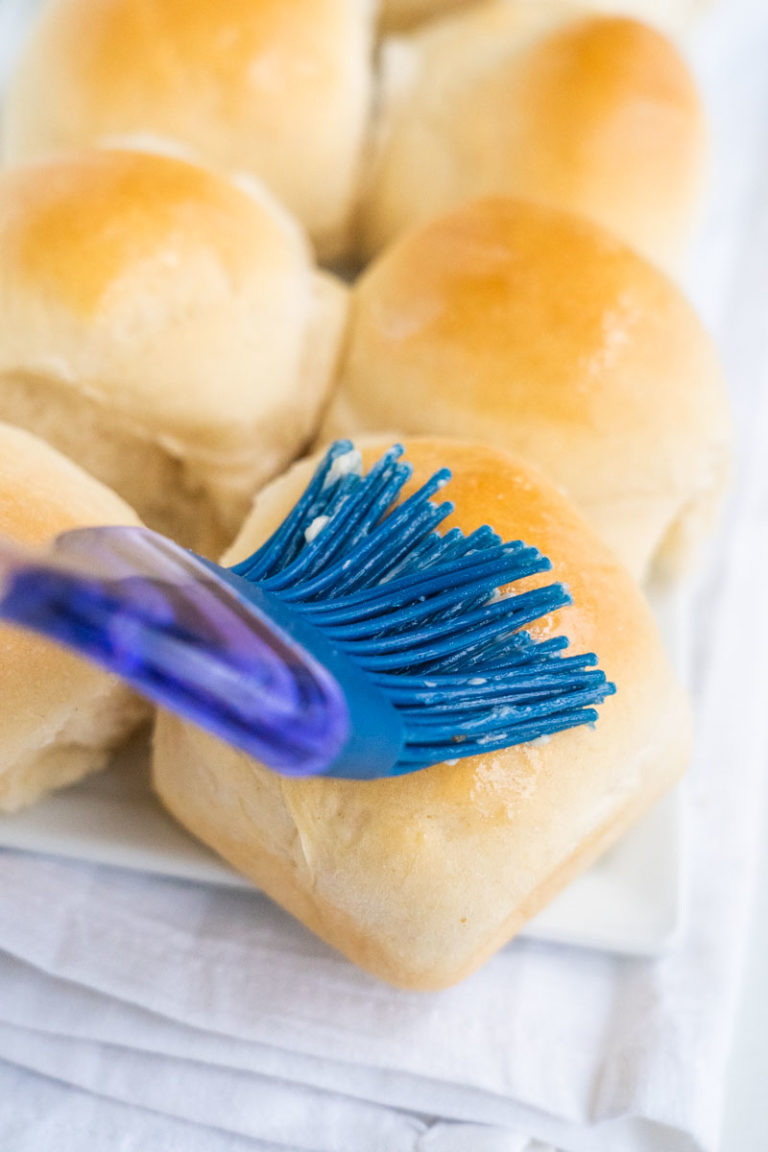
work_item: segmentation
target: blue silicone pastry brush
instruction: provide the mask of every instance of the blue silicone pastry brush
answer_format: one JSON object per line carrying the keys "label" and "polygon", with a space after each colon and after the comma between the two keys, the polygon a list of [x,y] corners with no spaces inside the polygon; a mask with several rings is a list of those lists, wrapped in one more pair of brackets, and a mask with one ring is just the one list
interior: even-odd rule
{"label": "blue silicone pastry brush", "polygon": [[29,552],[8,541],[0,543],[0,618],[59,641],[125,679],[146,696],[246,751],[274,770],[289,775],[323,774],[362,779],[399,775],[438,763],[530,741],[597,719],[596,706],[614,691],[592,654],[566,655],[567,637],[534,640],[526,626],[571,602],[561,583],[521,591],[509,586],[552,567],[539,551],[519,541],[503,542],[488,526],[466,535],[458,529],[438,531],[453,505],[434,500],[451,476],[443,469],[401,503],[396,503],[412,472],[396,444],[365,475],[353,444],[340,440],[330,448],[300,500],[270,539],[246,560],[229,569],[197,557],[150,530],[123,527],[78,529],[59,536],[46,553]]}

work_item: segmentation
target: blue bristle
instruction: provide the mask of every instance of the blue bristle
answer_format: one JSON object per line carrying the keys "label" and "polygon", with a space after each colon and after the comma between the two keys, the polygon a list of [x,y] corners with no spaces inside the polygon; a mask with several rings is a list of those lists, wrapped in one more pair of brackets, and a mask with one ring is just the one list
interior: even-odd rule
{"label": "blue bristle", "polygon": [[[510,594],[509,585],[552,567],[546,556],[520,541],[505,542],[487,525],[467,535],[455,527],[441,535],[438,528],[453,510],[451,503],[433,500],[451,477],[445,468],[399,505],[395,504],[412,472],[401,460],[403,448],[396,444],[367,472],[337,468],[337,461],[359,464],[352,443],[341,440],[332,446],[287,520],[259,550],[232,571],[257,584],[302,615],[365,673],[397,708],[405,721],[406,743],[393,775],[542,738],[572,726],[595,723],[599,703],[616,690],[597,667],[595,654],[563,655],[569,642],[562,635],[538,642],[524,628],[572,602],[561,583]],[[328,518],[312,540],[306,535],[318,518]]]}

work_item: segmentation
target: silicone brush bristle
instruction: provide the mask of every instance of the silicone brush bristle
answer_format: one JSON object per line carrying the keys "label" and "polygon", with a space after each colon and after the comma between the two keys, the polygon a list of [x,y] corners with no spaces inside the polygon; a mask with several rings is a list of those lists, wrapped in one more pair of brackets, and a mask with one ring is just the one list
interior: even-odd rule
{"label": "silicone brush bristle", "polygon": [[519,541],[505,542],[487,525],[466,536],[456,527],[441,535],[438,530],[454,506],[434,499],[451,477],[444,468],[400,504],[396,503],[412,473],[396,444],[364,476],[358,452],[349,441],[339,441],[329,450],[301,499],[271,539],[231,571],[237,577],[256,585],[297,613],[368,677],[401,715],[405,739],[392,775],[537,739],[597,720],[596,706],[615,691],[591,653],[566,657],[567,639],[561,636],[537,642],[525,627],[572,602],[561,583],[518,592],[509,590],[517,581],[552,568],[540,551]]}

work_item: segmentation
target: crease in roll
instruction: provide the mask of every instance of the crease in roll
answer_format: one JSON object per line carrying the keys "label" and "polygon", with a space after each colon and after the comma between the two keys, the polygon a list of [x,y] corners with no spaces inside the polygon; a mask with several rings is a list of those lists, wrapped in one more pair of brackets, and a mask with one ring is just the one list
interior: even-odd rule
{"label": "crease in roll", "polygon": [[[707,4],[708,0],[581,0],[581,7],[608,14],[627,15],[649,23],[658,25],[666,31],[679,33],[686,29]],[[465,8],[470,8],[480,0],[382,0],[380,22],[384,31],[388,32],[408,30],[431,19]],[[537,0],[543,4],[549,0]]]}

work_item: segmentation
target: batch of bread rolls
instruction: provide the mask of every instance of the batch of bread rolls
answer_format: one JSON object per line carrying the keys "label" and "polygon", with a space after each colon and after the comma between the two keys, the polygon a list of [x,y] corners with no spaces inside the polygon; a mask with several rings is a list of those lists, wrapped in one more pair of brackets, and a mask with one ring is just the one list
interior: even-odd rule
{"label": "batch of bread rolls", "polygon": [[[384,780],[285,779],[171,713],[156,716],[153,761],[156,792],[173,816],[322,938],[374,975],[406,988],[447,986],[474,970],[672,786],[687,765],[690,714],[641,589],[654,579],[679,580],[711,528],[728,474],[729,422],[726,393],[709,338],[677,283],[701,192],[707,137],[696,89],[676,42],[697,0],[381,0],[72,0],[47,0],[18,58],[3,111],[0,209],[0,533],[33,544],[77,525],[143,523],[212,558],[240,560],[265,539],[292,506],[312,471],[311,453],[339,435],[360,442],[367,460],[402,437],[418,482],[444,464],[453,471],[454,522],[469,530],[488,522],[506,539],[523,539],[549,556],[575,601],[540,626],[567,634],[574,652],[595,651],[618,692],[601,706],[599,722],[525,745]],[[0,628],[0,809],[10,812],[102,766],[149,709],[117,681],[43,641]]]}

